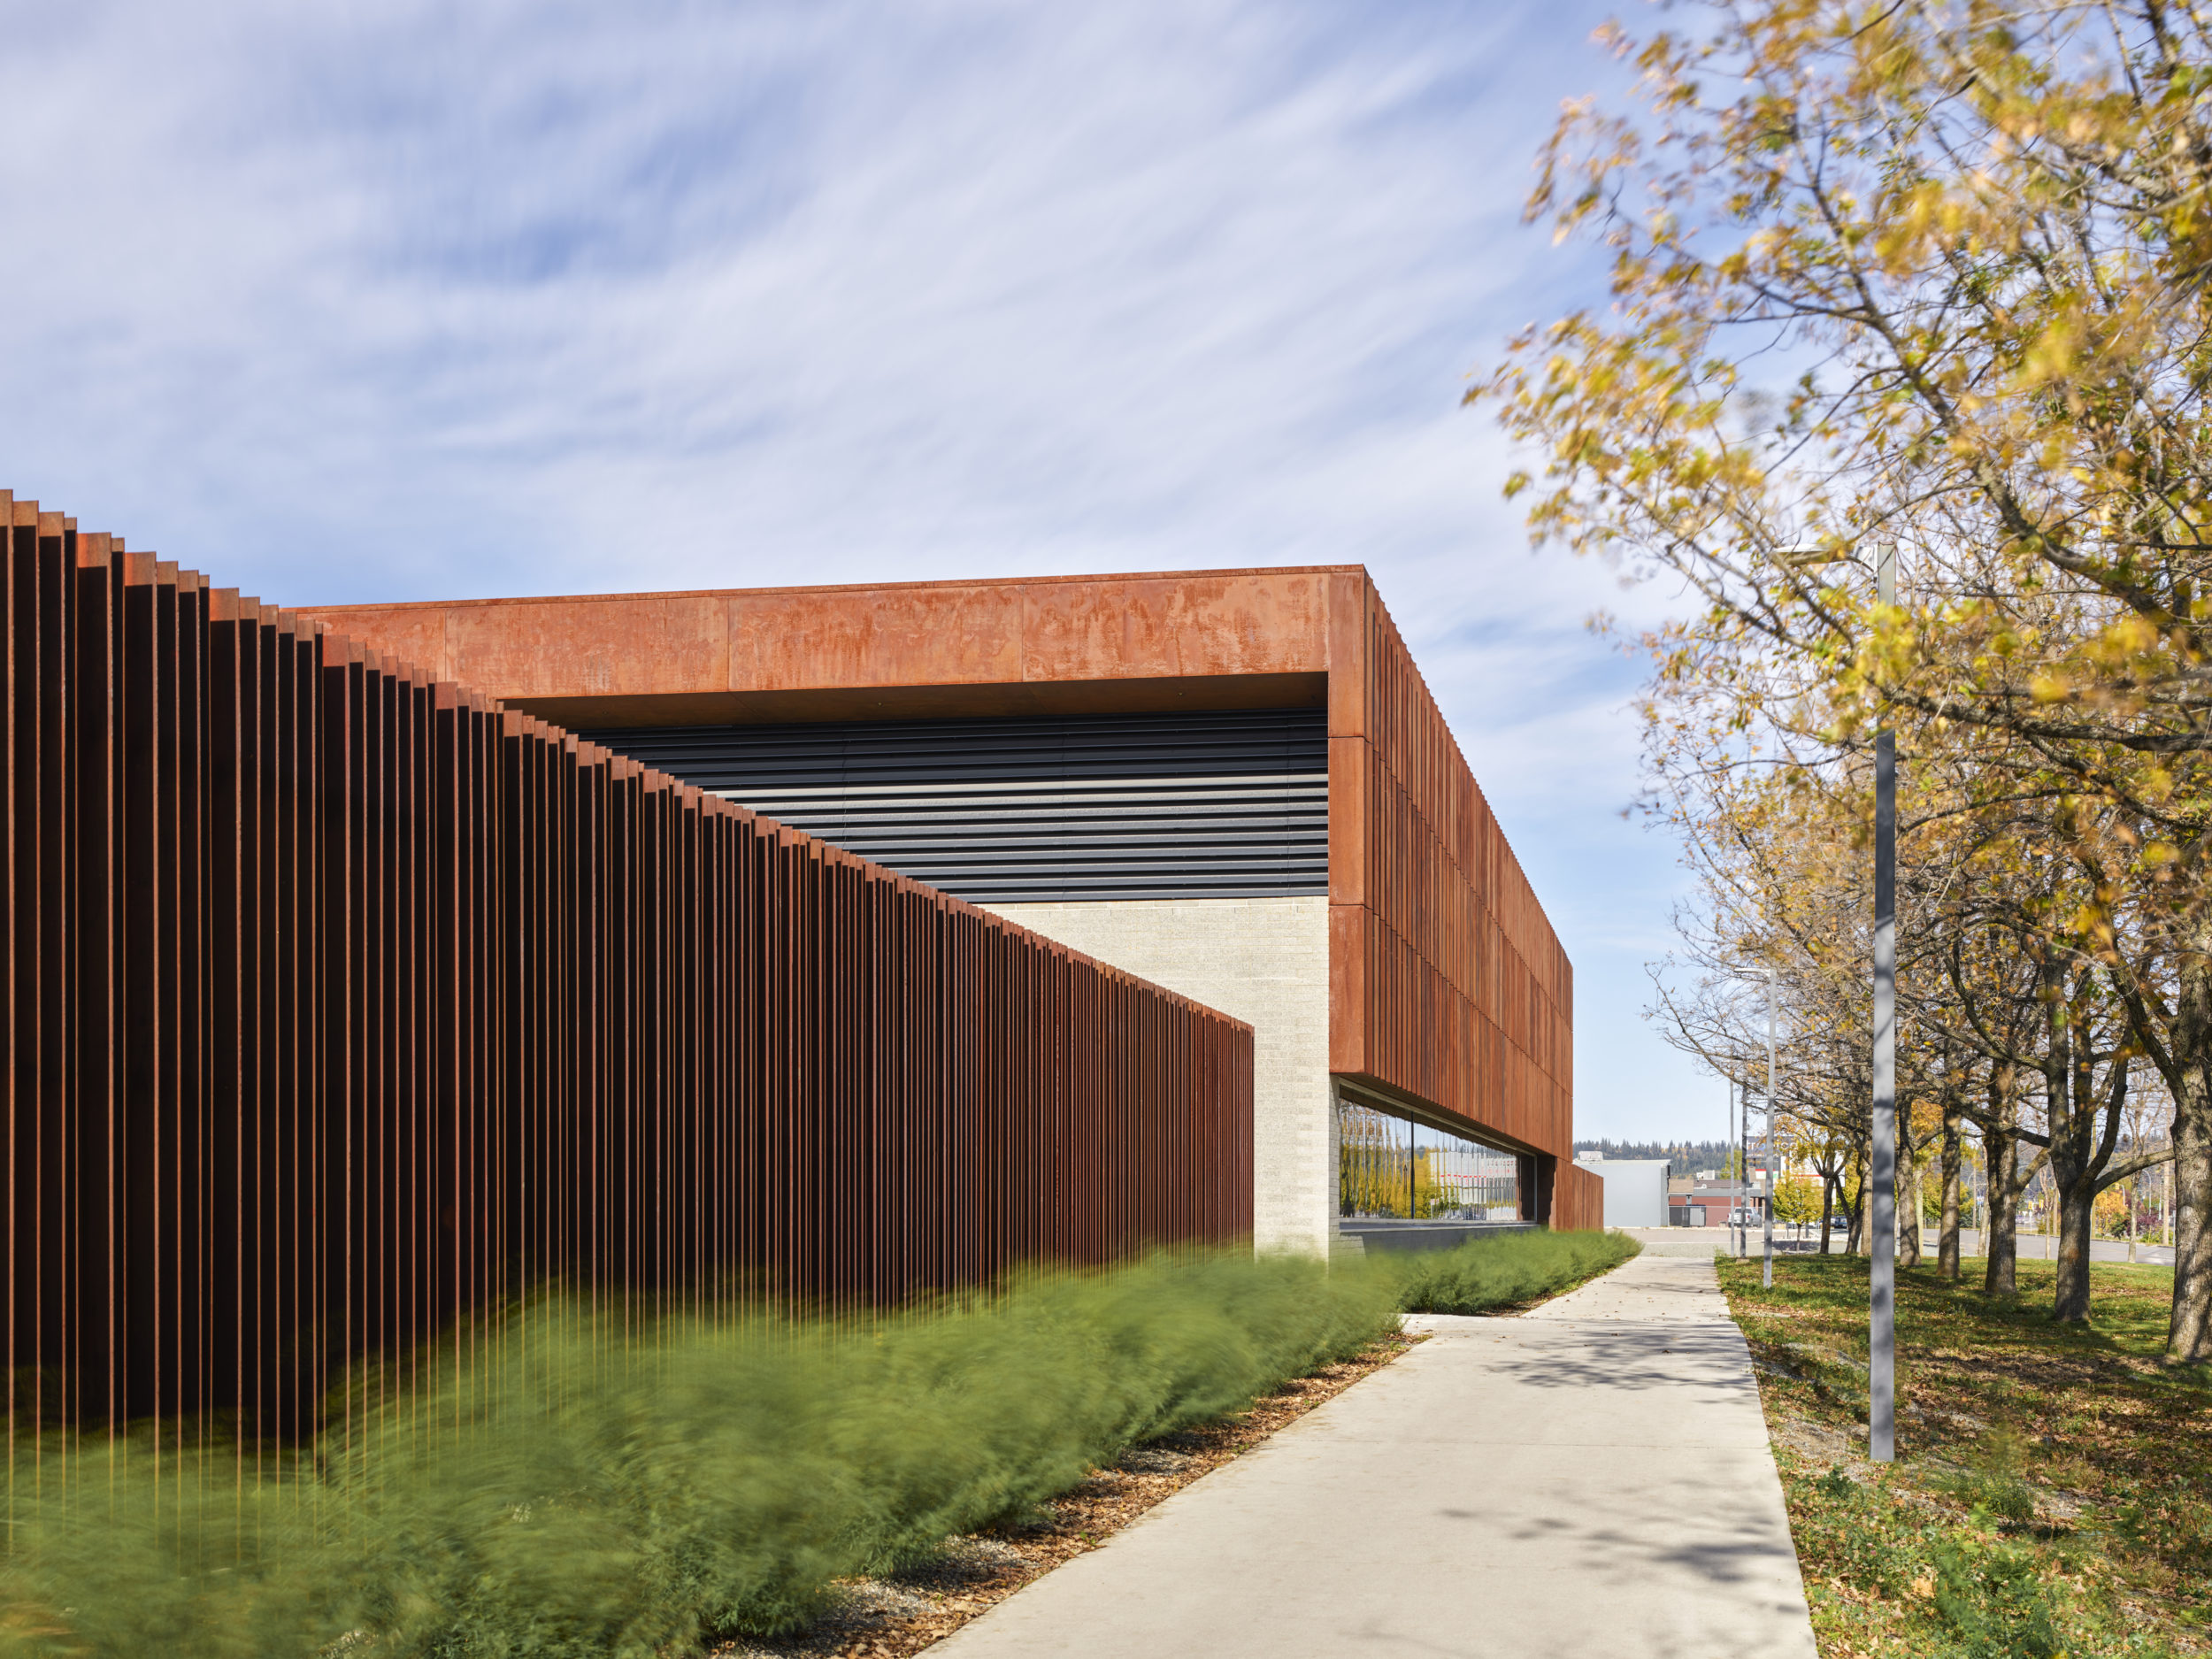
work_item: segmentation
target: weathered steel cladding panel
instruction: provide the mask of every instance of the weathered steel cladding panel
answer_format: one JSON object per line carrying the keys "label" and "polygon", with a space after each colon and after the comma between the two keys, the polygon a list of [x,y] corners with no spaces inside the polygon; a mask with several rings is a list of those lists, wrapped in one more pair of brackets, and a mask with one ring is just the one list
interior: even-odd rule
{"label": "weathered steel cladding panel", "polygon": [[[343,632],[387,642],[441,677],[487,687],[510,703],[672,698],[699,705],[698,720],[765,718],[748,700],[864,687],[995,687],[1140,679],[1208,680],[1317,674],[1322,669],[1325,572],[1223,570],[1219,572],[516,599],[326,608],[312,613]],[[602,711],[601,725],[653,723]]]}
{"label": "weathered steel cladding panel", "polygon": [[1553,1225],[1557,1227],[1586,1230],[1601,1230],[1604,1226],[1604,1182],[1602,1177],[1568,1160],[1556,1164]]}
{"label": "weathered steel cladding panel", "polygon": [[1475,1130],[1509,1138],[1550,1161],[1551,1219],[1559,1225],[1596,1225],[1586,1183],[1572,1177],[1572,978],[1569,961],[1379,596],[1363,571],[1332,578],[1329,638],[1333,1071],[1371,1079],[1463,1118]]}
{"label": "weathered steel cladding panel", "polygon": [[236,1417],[253,1434],[298,1435],[343,1367],[548,1279],[665,1297],[748,1281],[831,1302],[879,1302],[986,1278],[1019,1261],[1100,1262],[1164,1242],[1246,1237],[1252,1223],[1250,1028],[513,711],[1,494],[4,880],[5,1359],[11,1428]]}
{"label": "weathered steel cladding panel", "polygon": [[1179,706],[1217,708],[1306,703],[1318,677],[1327,706],[1332,1071],[1369,1079],[1465,1118],[1477,1133],[1517,1142],[1549,1161],[1555,1219],[1596,1225],[1601,1186],[1571,1170],[1572,970],[1363,568],[1312,568],[338,608],[322,613],[335,626],[434,653],[455,674],[582,724],[725,723],[836,718],[916,718]]}

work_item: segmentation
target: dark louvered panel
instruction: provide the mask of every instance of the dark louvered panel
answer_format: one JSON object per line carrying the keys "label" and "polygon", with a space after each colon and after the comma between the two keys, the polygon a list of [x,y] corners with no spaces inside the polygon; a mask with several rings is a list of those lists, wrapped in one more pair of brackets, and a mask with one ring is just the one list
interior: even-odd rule
{"label": "dark louvered panel", "polygon": [[593,741],[964,898],[984,902],[1319,894],[1326,890],[1326,735],[1322,709],[1114,716],[627,729],[589,733]]}

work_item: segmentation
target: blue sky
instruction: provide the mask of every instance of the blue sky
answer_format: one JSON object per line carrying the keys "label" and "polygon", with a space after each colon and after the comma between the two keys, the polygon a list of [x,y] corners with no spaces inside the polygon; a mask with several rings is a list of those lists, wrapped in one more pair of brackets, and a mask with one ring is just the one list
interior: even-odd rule
{"label": "blue sky", "polygon": [[1722,1092],[1647,1031],[1639,1015],[1682,878],[1668,840],[1621,816],[1636,788],[1635,665],[1583,627],[1596,608],[1647,619],[1671,601],[1562,554],[1534,555],[1499,491],[1508,451],[1459,394],[1519,325],[1603,296],[1597,263],[1517,221],[1535,148],[1563,97],[1618,81],[1588,37],[1606,6],[1127,0],[1094,6],[973,3],[506,4],[0,4],[10,81],[0,177],[10,227],[0,290],[0,483],[280,603],[1348,561],[1370,565],[1578,966],[1578,1119],[1586,1134],[1721,1133]]}

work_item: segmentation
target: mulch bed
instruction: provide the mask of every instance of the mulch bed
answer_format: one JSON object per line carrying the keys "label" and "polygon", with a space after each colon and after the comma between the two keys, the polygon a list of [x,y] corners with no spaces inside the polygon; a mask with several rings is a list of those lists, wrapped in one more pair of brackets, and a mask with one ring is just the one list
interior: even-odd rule
{"label": "mulch bed", "polygon": [[1349,1360],[1291,1382],[1238,1416],[1132,1447],[1112,1468],[1097,1470],[1080,1486],[1047,1506],[1030,1522],[949,1540],[935,1560],[890,1578],[844,1580],[838,1606],[806,1631],[780,1640],[750,1639],[715,1649],[718,1659],[902,1659],[921,1652],[1054,1567],[1095,1548],[1173,1493],[1233,1459],[1426,1339],[1402,1334],[1385,1338]]}

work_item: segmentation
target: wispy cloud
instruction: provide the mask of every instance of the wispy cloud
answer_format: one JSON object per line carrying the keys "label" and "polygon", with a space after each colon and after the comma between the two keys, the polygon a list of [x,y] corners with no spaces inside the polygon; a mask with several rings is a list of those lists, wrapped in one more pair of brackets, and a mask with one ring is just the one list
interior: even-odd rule
{"label": "wispy cloud", "polygon": [[1617,73],[1586,44],[1598,6],[1137,0],[1094,8],[965,2],[287,6],[255,0],[12,6],[0,0],[10,66],[0,182],[12,227],[0,291],[0,480],[285,602],[1362,559],[1376,574],[1578,962],[1584,1121],[1616,1132],[1662,1120],[1696,1087],[1633,1018],[1674,874],[1667,849],[1617,817],[1634,788],[1633,670],[1579,627],[1597,604],[1648,615],[1661,596],[1617,594],[1602,568],[1531,555],[1497,492],[1504,451],[1458,394],[1511,329],[1601,290],[1588,259],[1517,225],[1531,156],[1559,100]]}

